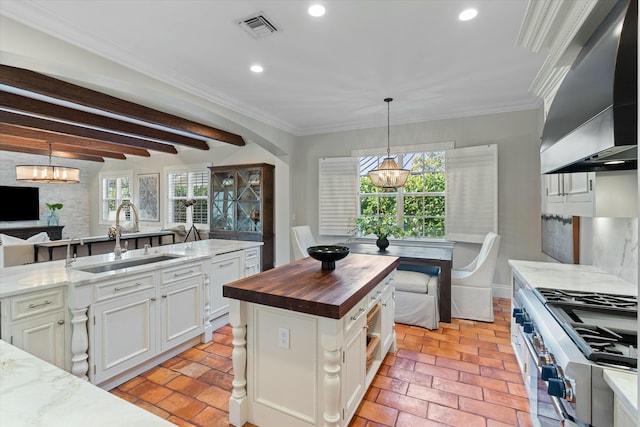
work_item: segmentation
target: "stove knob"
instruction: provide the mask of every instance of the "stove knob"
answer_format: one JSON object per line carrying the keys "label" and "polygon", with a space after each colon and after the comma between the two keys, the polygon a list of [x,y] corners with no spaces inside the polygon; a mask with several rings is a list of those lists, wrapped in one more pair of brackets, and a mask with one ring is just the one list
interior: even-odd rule
{"label": "stove knob", "polygon": [[525,333],[533,333],[534,329],[533,322],[531,321],[524,321],[523,325],[523,329]]}
{"label": "stove knob", "polygon": [[564,399],[566,395],[565,384],[564,380],[559,378],[550,378],[548,382],[548,395],[559,397]]}
{"label": "stove knob", "polygon": [[513,308],[512,317],[514,317],[515,318],[517,314],[523,313],[523,309],[521,308],[515,307],[517,308]]}
{"label": "stove knob", "polygon": [[515,319],[516,323],[520,324],[521,325],[524,323],[525,319],[525,314],[523,313],[518,313],[515,315]]}
{"label": "stove knob", "polygon": [[558,373],[556,367],[553,365],[543,365],[541,368],[541,379],[545,381],[548,381],[553,378],[557,378],[558,377]]}

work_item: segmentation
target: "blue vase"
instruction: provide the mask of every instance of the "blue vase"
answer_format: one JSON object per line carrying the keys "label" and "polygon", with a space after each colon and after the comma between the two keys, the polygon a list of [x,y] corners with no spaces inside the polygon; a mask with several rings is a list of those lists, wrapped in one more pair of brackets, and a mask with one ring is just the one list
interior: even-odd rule
{"label": "blue vase", "polygon": [[58,218],[54,211],[50,211],[50,213],[47,219],[47,225],[50,226],[58,226]]}

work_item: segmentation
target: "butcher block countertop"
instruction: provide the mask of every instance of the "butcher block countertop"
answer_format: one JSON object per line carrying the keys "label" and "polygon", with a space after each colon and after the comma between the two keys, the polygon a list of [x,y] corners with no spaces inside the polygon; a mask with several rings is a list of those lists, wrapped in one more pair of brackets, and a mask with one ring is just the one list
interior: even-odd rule
{"label": "butcher block countertop", "polygon": [[363,298],[381,281],[399,265],[399,258],[387,256],[367,255],[351,253],[345,258],[336,262],[336,270],[322,270],[320,261],[310,258],[305,258],[228,284],[223,287],[223,295],[230,298],[329,318],[340,319]]}

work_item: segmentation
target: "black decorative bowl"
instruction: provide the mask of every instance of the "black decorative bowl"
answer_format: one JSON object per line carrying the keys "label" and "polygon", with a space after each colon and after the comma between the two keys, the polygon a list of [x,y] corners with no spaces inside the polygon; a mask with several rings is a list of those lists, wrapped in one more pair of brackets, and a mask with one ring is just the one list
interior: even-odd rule
{"label": "black decorative bowl", "polygon": [[333,245],[324,245],[322,246],[314,246],[307,248],[308,254],[313,258],[322,262],[322,270],[335,270],[335,261],[342,259],[348,255],[350,251],[349,247]]}

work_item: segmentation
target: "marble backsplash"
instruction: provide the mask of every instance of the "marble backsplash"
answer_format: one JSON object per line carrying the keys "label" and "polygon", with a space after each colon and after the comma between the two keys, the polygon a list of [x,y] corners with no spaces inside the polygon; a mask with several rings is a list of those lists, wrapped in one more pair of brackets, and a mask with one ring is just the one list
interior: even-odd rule
{"label": "marble backsplash", "polygon": [[601,217],[593,218],[581,217],[580,248],[580,264],[591,264],[609,273],[632,283],[638,283],[638,218],[615,218]]}

